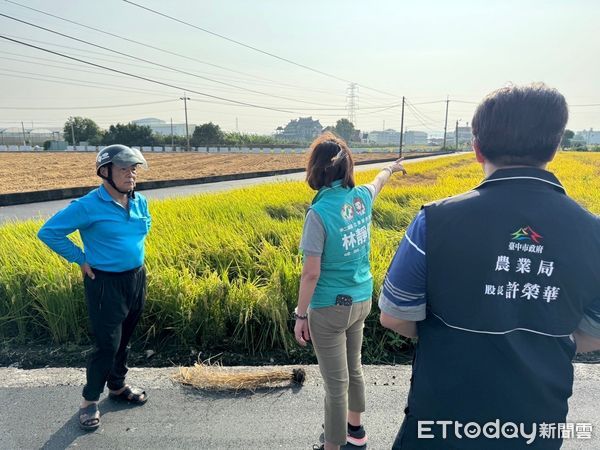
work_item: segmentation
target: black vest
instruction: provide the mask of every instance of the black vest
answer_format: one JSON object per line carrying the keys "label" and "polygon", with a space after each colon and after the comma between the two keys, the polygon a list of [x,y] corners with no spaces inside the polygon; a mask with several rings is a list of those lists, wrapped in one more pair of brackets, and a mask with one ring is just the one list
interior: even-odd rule
{"label": "black vest", "polygon": [[559,448],[561,440],[537,439],[527,446],[522,439],[455,439],[452,432],[449,439],[416,440],[417,420],[459,420],[463,424],[472,421],[482,424],[492,421],[523,423],[530,429],[533,423],[565,423],[573,379],[572,359],[576,347],[571,336],[580,322],[587,306],[600,297],[600,220],[569,198],[558,180],[550,172],[533,168],[499,169],[472,191],[425,206],[427,233],[426,238],[427,278],[427,317],[418,326],[419,339],[413,365],[413,374],[404,427],[403,448],[451,449]]}

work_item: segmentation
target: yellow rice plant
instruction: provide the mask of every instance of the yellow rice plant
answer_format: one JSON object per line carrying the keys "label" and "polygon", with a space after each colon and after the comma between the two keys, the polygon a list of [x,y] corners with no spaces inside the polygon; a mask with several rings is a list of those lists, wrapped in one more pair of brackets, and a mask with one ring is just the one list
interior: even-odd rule
{"label": "yellow rice plant", "polygon": [[[147,339],[200,348],[252,353],[289,349],[293,344],[290,315],[296,301],[302,261],[298,248],[304,215],[314,195],[304,182],[280,182],[230,191],[150,202],[153,228],[148,239],[146,263],[150,275],[147,306],[139,331]],[[79,271],[46,248],[36,237],[41,221],[27,221],[0,226],[0,338],[51,339],[56,342],[85,342],[87,338],[87,321]],[[471,154],[414,163],[408,166],[409,174],[405,176],[395,175],[374,204],[371,262],[375,285],[374,300],[378,296],[387,268],[406,228],[422,204],[471,189],[483,179],[483,172]],[[569,194],[595,214],[600,212],[600,153],[560,153],[550,167],[564,184]],[[384,335],[373,314],[367,324],[365,355],[384,346]],[[357,172],[357,183],[370,182],[377,172]]]}

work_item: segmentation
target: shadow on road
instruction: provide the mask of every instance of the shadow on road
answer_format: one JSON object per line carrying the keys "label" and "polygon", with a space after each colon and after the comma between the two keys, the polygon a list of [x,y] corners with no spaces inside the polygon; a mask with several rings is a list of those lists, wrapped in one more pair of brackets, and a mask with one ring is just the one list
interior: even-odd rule
{"label": "shadow on road", "polygon": [[[41,448],[43,450],[54,450],[60,448],[68,448],[78,437],[94,432],[84,431],[79,426],[79,412],[77,411],[68,421],[64,423],[60,429],[53,433],[51,437],[44,444]],[[101,413],[101,422],[103,417],[111,413],[139,407],[106,399],[99,402],[99,409]]]}
{"label": "shadow on road", "polygon": [[72,442],[76,440],[80,436],[86,433],[82,430],[79,427],[78,413],[75,413],[63,426],[50,437],[42,447],[43,450],[51,450],[59,448],[66,448],[70,446]]}
{"label": "shadow on road", "polygon": [[188,386],[181,386],[181,389],[184,395],[191,397],[199,397],[217,400],[232,398],[247,398],[255,396],[265,397],[272,396],[279,396],[286,392],[290,391],[294,394],[300,393],[302,389],[302,386],[296,385],[290,386],[282,386],[266,388],[260,388],[252,391],[248,390],[241,390],[237,391],[233,390],[227,391],[214,391],[195,388]]}

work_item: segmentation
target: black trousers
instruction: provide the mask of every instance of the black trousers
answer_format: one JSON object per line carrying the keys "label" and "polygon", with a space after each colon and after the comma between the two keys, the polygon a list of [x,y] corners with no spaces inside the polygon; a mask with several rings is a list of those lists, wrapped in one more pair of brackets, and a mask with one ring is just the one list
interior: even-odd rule
{"label": "black trousers", "polygon": [[94,269],[95,279],[93,280],[86,276],[84,280],[85,294],[87,302],[88,312],[95,341],[95,348],[88,360],[86,375],[86,384],[83,389],[83,397],[89,401],[97,401],[105,386],[112,390],[117,390],[123,387],[126,374],[128,370],[126,363],[129,350],[129,342],[142,313],[145,301],[146,291],[146,273],[143,266],[126,272],[107,272]]}

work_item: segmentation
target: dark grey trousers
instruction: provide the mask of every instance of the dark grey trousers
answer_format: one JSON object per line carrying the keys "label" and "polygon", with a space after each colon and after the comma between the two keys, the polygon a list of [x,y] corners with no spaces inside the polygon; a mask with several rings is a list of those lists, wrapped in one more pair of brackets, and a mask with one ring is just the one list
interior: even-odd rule
{"label": "dark grey trousers", "polygon": [[126,272],[106,272],[94,269],[95,279],[93,280],[86,276],[84,280],[85,293],[90,321],[95,341],[95,347],[88,360],[86,375],[86,384],[83,389],[83,397],[89,401],[97,401],[105,386],[112,390],[117,390],[123,387],[126,374],[128,370],[126,365],[129,348],[129,342],[142,313],[145,301],[146,291],[146,273],[143,266]]}

